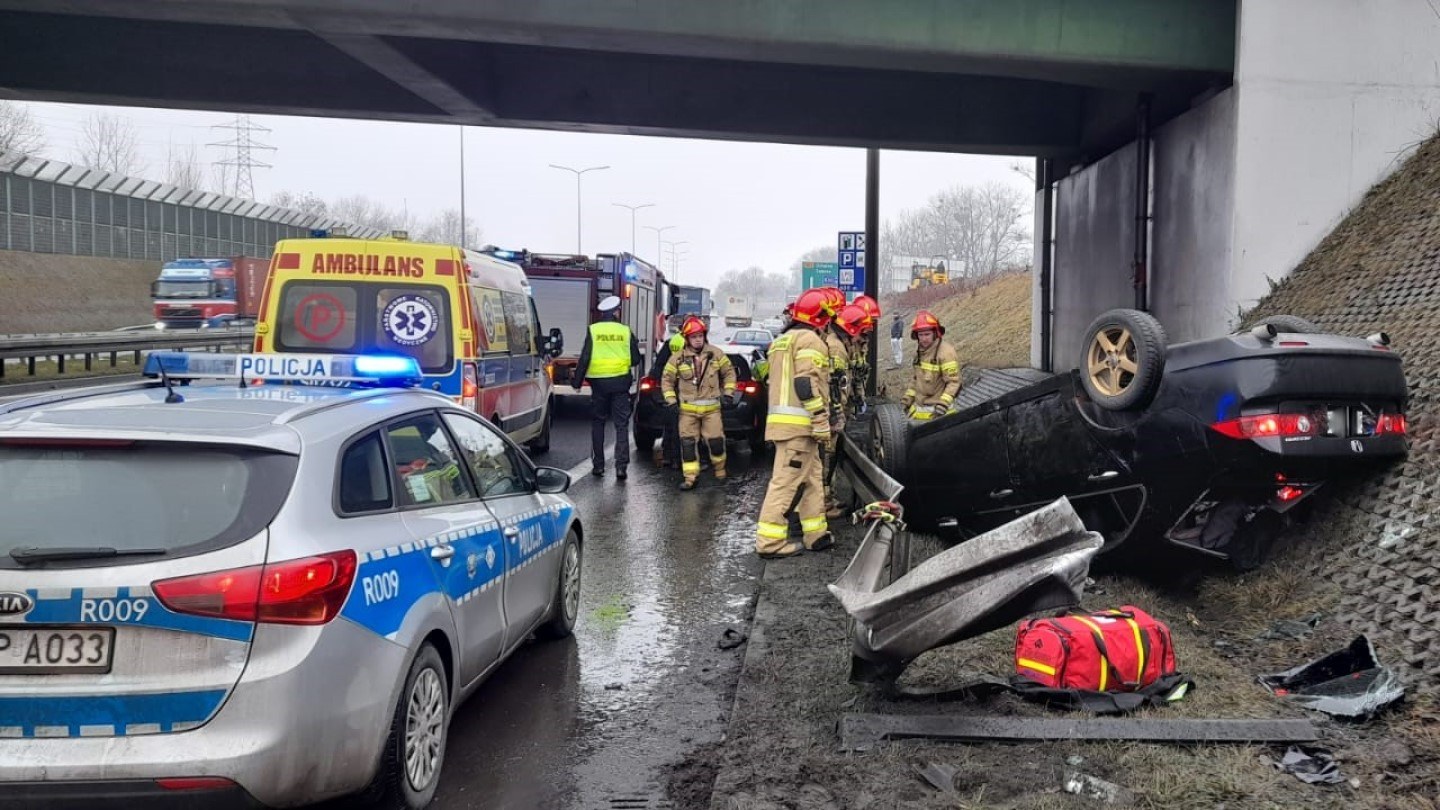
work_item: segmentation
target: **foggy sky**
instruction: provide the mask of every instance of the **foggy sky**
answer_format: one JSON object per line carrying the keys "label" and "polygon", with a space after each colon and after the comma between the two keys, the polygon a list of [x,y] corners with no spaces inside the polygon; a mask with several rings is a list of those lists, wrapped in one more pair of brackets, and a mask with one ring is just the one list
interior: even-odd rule
{"label": "foggy sky", "polygon": [[[666,241],[683,241],[678,276],[681,283],[714,285],[723,271],[753,265],[782,272],[808,248],[834,243],[837,231],[864,229],[864,149],[470,127],[464,128],[466,213],[483,229],[485,242],[546,253],[571,252],[576,248],[575,175],[547,167],[552,163],[582,168],[609,164],[610,170],[586,173],[583,180],[583,251],[590,254],[630,249],[631,213],[611,203],[657,204],[638,212],[635,240],[638,255],[655,262],[656,234],[642,226],[677,226],[663,234]],[[264,201],[279,190],[312,191],[327,201],[358,192],[423,217],[460,205],[460,127],[284,116],[253,116],[253,120],[274,130],[256,137],[278,149],[254,154],[275,168],[254,170],[255,194]],[[234,118],[220,113],[39,103],[27,104],[46,130],[46,157],[73,162],[83,119],[100,109],[123,115],[136,123],[150,178],[164,180],[167,148],[196,145],[205,164],[230,155],[204,144],[231,139],[235,133],[210,127]],[[1031,182],[1009,168],[1013,163],[1032,164],[1028,159],[888,151],[881,158],[881,220],[922,204],[931,194],[951,185],[1001,181],[1031,194]]]}

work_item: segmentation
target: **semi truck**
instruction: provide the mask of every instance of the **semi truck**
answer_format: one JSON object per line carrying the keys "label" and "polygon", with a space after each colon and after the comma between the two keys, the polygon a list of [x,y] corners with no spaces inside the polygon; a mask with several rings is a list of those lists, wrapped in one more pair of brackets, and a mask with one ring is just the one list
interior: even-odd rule
{"label": "semi truck", "polygon": [[[485,252],[519,264],[526,273],[539,317],[542,334],[558,327],[563,340],[562,350],[552,361],[552,377],[557,395],[573,395],[571,386],[589,326],[600,317],[598,305],[606,296],[615,295],[622,299],[621,319],[634,332],[647,365],[657,346],[657,339],[663,339],[667,306],[664,277],[654,266],[630,253],[599,254],[594,257],[571,254],[545,254],[487,248]],[[589,395],[588,387],[582,386],[581,395]]]}
{"label": "semi truck", "polygon": [[751,301],[747,296],[727,295],[724,316],[724,323],[726,327],[748,327],[752,325],[753,309]]}
{"label": "semi truck", "polygon": [[675,300],[673,306],[673,315],[688,316],[692,315],[706,319],[712,315],[712,304],[710,291],[702,287],[677,285],[673,288],[675,292]]}
{"label": "semi truck", "polygon": [[222,327],[234,323],[253,323],[258,315],[261,296],[269,270],[269,260],[242,256],[226,258],[184,258],[165,263],[151,288],[156,328],[161,329]]}

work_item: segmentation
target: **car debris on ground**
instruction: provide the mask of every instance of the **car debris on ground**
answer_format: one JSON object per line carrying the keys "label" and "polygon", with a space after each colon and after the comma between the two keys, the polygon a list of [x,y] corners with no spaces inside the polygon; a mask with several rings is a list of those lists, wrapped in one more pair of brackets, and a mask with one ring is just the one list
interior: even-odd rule
{"label": "car debris on ground", "polygon": [[1367,719],[1404,697],[1404,685],[1397,673],[1379,663],[1373,645],[1366,636],[1360,635],[1346,648],[1284,672],[1260,676],[1259,681],[1276,695],[1306,708],[1347,719]]}
{"label": "car debris on ground", "polygon": [[1307,746],[1291,745],[1279,761],[1267,756],[1261,756],[1262,760],[1308,784],[1339,784],[1346,781],[1331,753],[1325,749]]}

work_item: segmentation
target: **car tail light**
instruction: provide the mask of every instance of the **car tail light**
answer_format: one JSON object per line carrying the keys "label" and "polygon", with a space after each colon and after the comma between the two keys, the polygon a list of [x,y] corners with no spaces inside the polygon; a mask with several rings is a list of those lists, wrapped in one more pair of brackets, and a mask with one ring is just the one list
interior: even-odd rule
{"label": "car tail light", "polygon": [[1277,346],[1284,347],[1305,347],[1310,345],[1309,342],[1296,340],[1289,340],[1285,341],[1280,341]]}
{"label": "car tail light", "polygon": [[1306,414],[1260,414],[1215,423],[1211,426],[1214,430],[1232,438],[1242,439],[1303,436],[1314,435],[1317,431],[1316,419]]}
{"label": "car tail light", "polygon": [[741,392],[746,395],[754,395],[759,393],[759,383],[752,381],[746,381],[739,383],[738,387]]}
{"label": "car tail light", "polygon": [[655,379],[647,376],[642,378],[639,384],[639,392],[643,393],[652,391],[657,387],[657,383]]}
{"label": "car tail light", "polygon": [[1402,414],[1382,414],[1378,417],[1375,428],[1375,435],[1406,435],[1408,427],[1406,417]]}
{"label": "car tail light", "polygon": [[1304,495],[1305,491],[1297,486],[1284,485],[1277,489],[1277,496],[1281,502],[1289,502],[1297,499]]}
{"label": "car tail light", "polygon": [[330,554],[157,581],[151,584],[155,595],[170,610],[180,613],[257,622],[306,625],[325,624],[338,615],[350,590],[356,569],[356,557],[353,551],[348,550]]}
{"label": "car tail light", "polygon": [[156,785],[166,790],[177,791],[195,791],[228,790],[237,788],[236,783],[229,779],[220,777],[176,777],[172,778],[162,778],[154,780]]}
{"label": "car tail light", "polygon": [[463,374],[461,403],[463,407],[475,411],[478,407],[479,386],[478,381],[478,371],[475,363],[465,362],[463,366]]}

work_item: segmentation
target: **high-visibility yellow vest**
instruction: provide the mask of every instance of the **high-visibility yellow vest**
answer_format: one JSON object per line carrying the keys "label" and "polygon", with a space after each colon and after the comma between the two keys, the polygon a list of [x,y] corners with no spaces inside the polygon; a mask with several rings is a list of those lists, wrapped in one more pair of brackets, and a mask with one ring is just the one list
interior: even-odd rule
{"label": "high-visibility yellow vest", "polygon": [[669,340],[669,347],[672,355],[679,355],[685,344],[685,336],[677,331]]}
{"label": "high-visibility yellow vest", "polygon": [[586,375],[590,379],[598,379],[628,376],[631,366],[631,329],[624,324],[613,321],[601,321],[590,325],[589,332],[591,343],[590,361]]}

